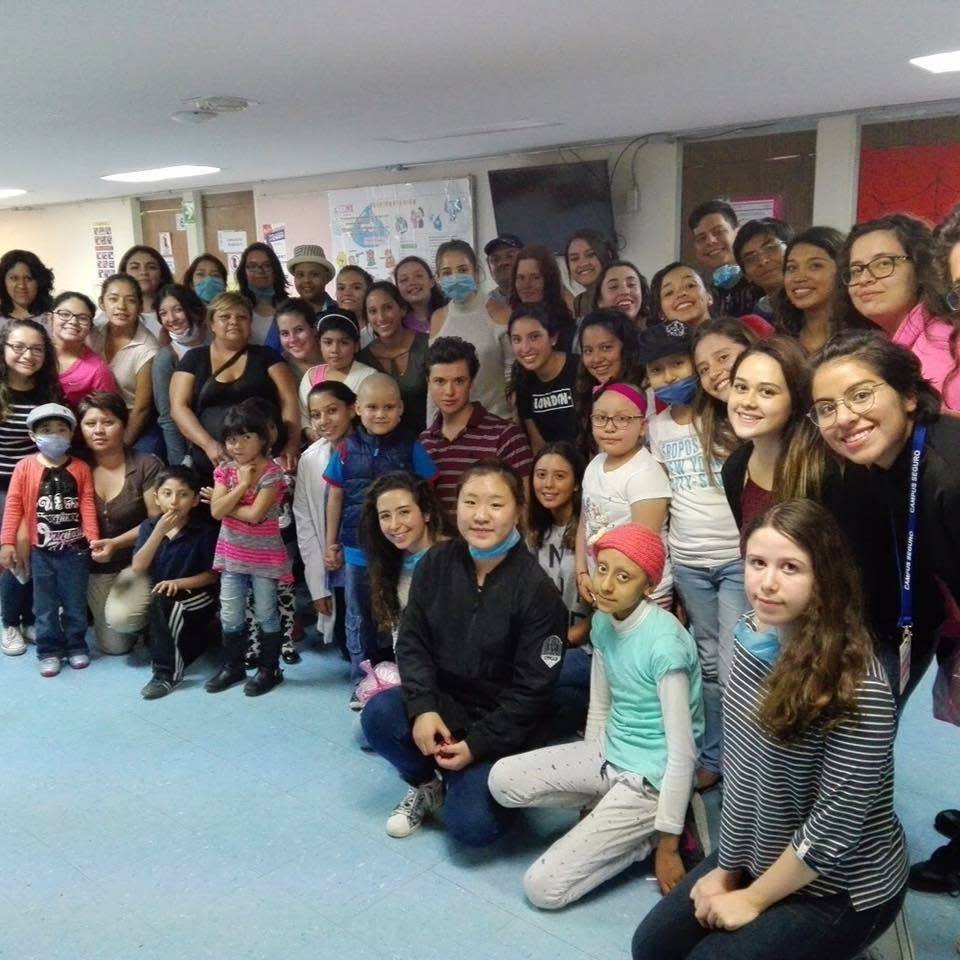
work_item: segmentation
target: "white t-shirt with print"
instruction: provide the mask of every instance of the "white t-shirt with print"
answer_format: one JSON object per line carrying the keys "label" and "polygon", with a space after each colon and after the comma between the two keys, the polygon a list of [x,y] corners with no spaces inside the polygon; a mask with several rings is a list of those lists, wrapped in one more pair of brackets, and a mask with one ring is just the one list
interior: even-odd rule
{"label": "white t-shirt with print", "polygon": [[[591,546],[606,531],[631,522],[631,505],[649,499],[669,499],[671,495],[670,484],[662,466],[656,461],[648,449],[641,447],[630,459],[613,470],[604,471],[607,454],[600,453],[590,461],[585,471],[582,486],[582,515],[586,532],[588,569],[592,572],[596,568]],[[658,600],[672,593],[673,579],[668,556],[662,579],[650,599]],[[668,549],[667,526],[665,522],[661,535],[665,549]]]}
{"label": "white t-shirt with print", "polygon": [[710,483],[705,467],[702,445],[693,424],[676,424],[669,410],[663,410],[648,421],[648,437],[652,454],[666,469],[672,493],[669,511],[669,545],[672,562],[700,568],[726,564],[740,559],[740,536],[720,479],[720,463],[716,460],[712,463],[714,483]]}

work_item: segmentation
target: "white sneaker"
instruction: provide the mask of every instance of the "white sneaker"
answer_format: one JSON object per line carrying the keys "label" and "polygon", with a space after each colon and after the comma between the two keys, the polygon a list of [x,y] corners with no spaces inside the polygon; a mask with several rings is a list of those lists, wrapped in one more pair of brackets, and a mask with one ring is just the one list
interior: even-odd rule
{"label": "white sneaker", "polygon": [[26,652],[26,644],[19,626],[9,626],[3,628],[2,638],[0,638],[0,649],[5,654],[9,656],[17,656]]}
{"label": "white sneaker", "polygon": [[391,814],[386,823],[386,833],[393,838],[403,838],[408,836],[420,827],[425,817],[439,810],[442,805],[444,796],[442,780],[436,777],[427,784],[409,788],[404,798]]}

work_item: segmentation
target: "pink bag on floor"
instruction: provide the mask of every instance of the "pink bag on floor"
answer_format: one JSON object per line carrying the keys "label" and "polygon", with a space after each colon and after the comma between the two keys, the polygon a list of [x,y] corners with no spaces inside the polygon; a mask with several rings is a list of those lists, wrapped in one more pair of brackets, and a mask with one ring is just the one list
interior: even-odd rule
{"label": "pink bag on floor", "polygon": [[400,685],[400,677],[398,668],[396,663],[389,661],[381,662],[372,667],[368,659],[360,663],[360,668],[365,675],[358,685],[356,691],[358,699],[364,704],[378,694]]}

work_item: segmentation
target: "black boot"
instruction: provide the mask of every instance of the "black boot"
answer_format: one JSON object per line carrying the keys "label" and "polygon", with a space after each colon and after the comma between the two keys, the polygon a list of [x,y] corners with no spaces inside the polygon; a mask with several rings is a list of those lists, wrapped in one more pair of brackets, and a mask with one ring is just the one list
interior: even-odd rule
{"label": "black boot", "polygon": [[283,672],[279,668],[280,653],[283,637],[281,632],[262,634],[261,643],[260,663],[256,674],[246,682],[243,692],[249,697],[259,696],[270,691],[283,680]]}
{"label": "black boot", "polygon": [[947,844],[935,850],[928,861],[916,864],[910,869],[908,885],[912,890],[931,893],[946,893],[956,896],[960,895],[960,837],[956,837]]}
{"label": "black boot", "polygon": [[205,690],[210,693],[219,693],[246,679],[246,672],[244,666],[244,651],[246,636],[243,631],[235,633],[223,633],[223,640],[224,655],[222,668],[205,683]]}

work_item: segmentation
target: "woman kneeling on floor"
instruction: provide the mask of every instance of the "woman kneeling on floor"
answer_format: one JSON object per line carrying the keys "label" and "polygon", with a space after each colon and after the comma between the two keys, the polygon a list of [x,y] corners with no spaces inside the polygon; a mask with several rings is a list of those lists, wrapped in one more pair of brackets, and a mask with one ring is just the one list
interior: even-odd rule
{"label": "woman kneeling on floor", "polygon": [[482,847],[500,837],[508,825],[512,815],[494,802],[486,783],[494,760],[549,741],[551,695],[562,664],[567,613],[559,593],[524,544],[517,529],[523,508],[523,485],[513,469],[497,460],[480,461],[464,473],[458,494],[457,521],[460,538],[433,546],[416,566],[395,649],[403,686],[380,693],[368,702],[361,715],[363,731],[372,748],[396,767],[410,789],[386,822],[389,836],[406,837],[420,826],[425,816],[444,806],[444,823],[450,835],[463,844]]}
{"label": "woman kneeling on floor", "polygon": [[697,761],[697,739],[702,736],[704,720],[700,669],[695,641],[674,616],[647,599],[662,577],[665,551],[659,535],[639,525],[628,524],[605,533],[594,546],[598,565],[591,581],[597,608],[591,626],[592,657],[590,703],[584,740],[545,748],[500,760],[491,771],[489,786],[493,797],[506,807],[556,806],[577,809],[596,806],[529,868],[523,882],[527,898],[543,909],[562,908],[656,849],[655,871],[661,890],[666,894],[686,873],[678,851]]}

